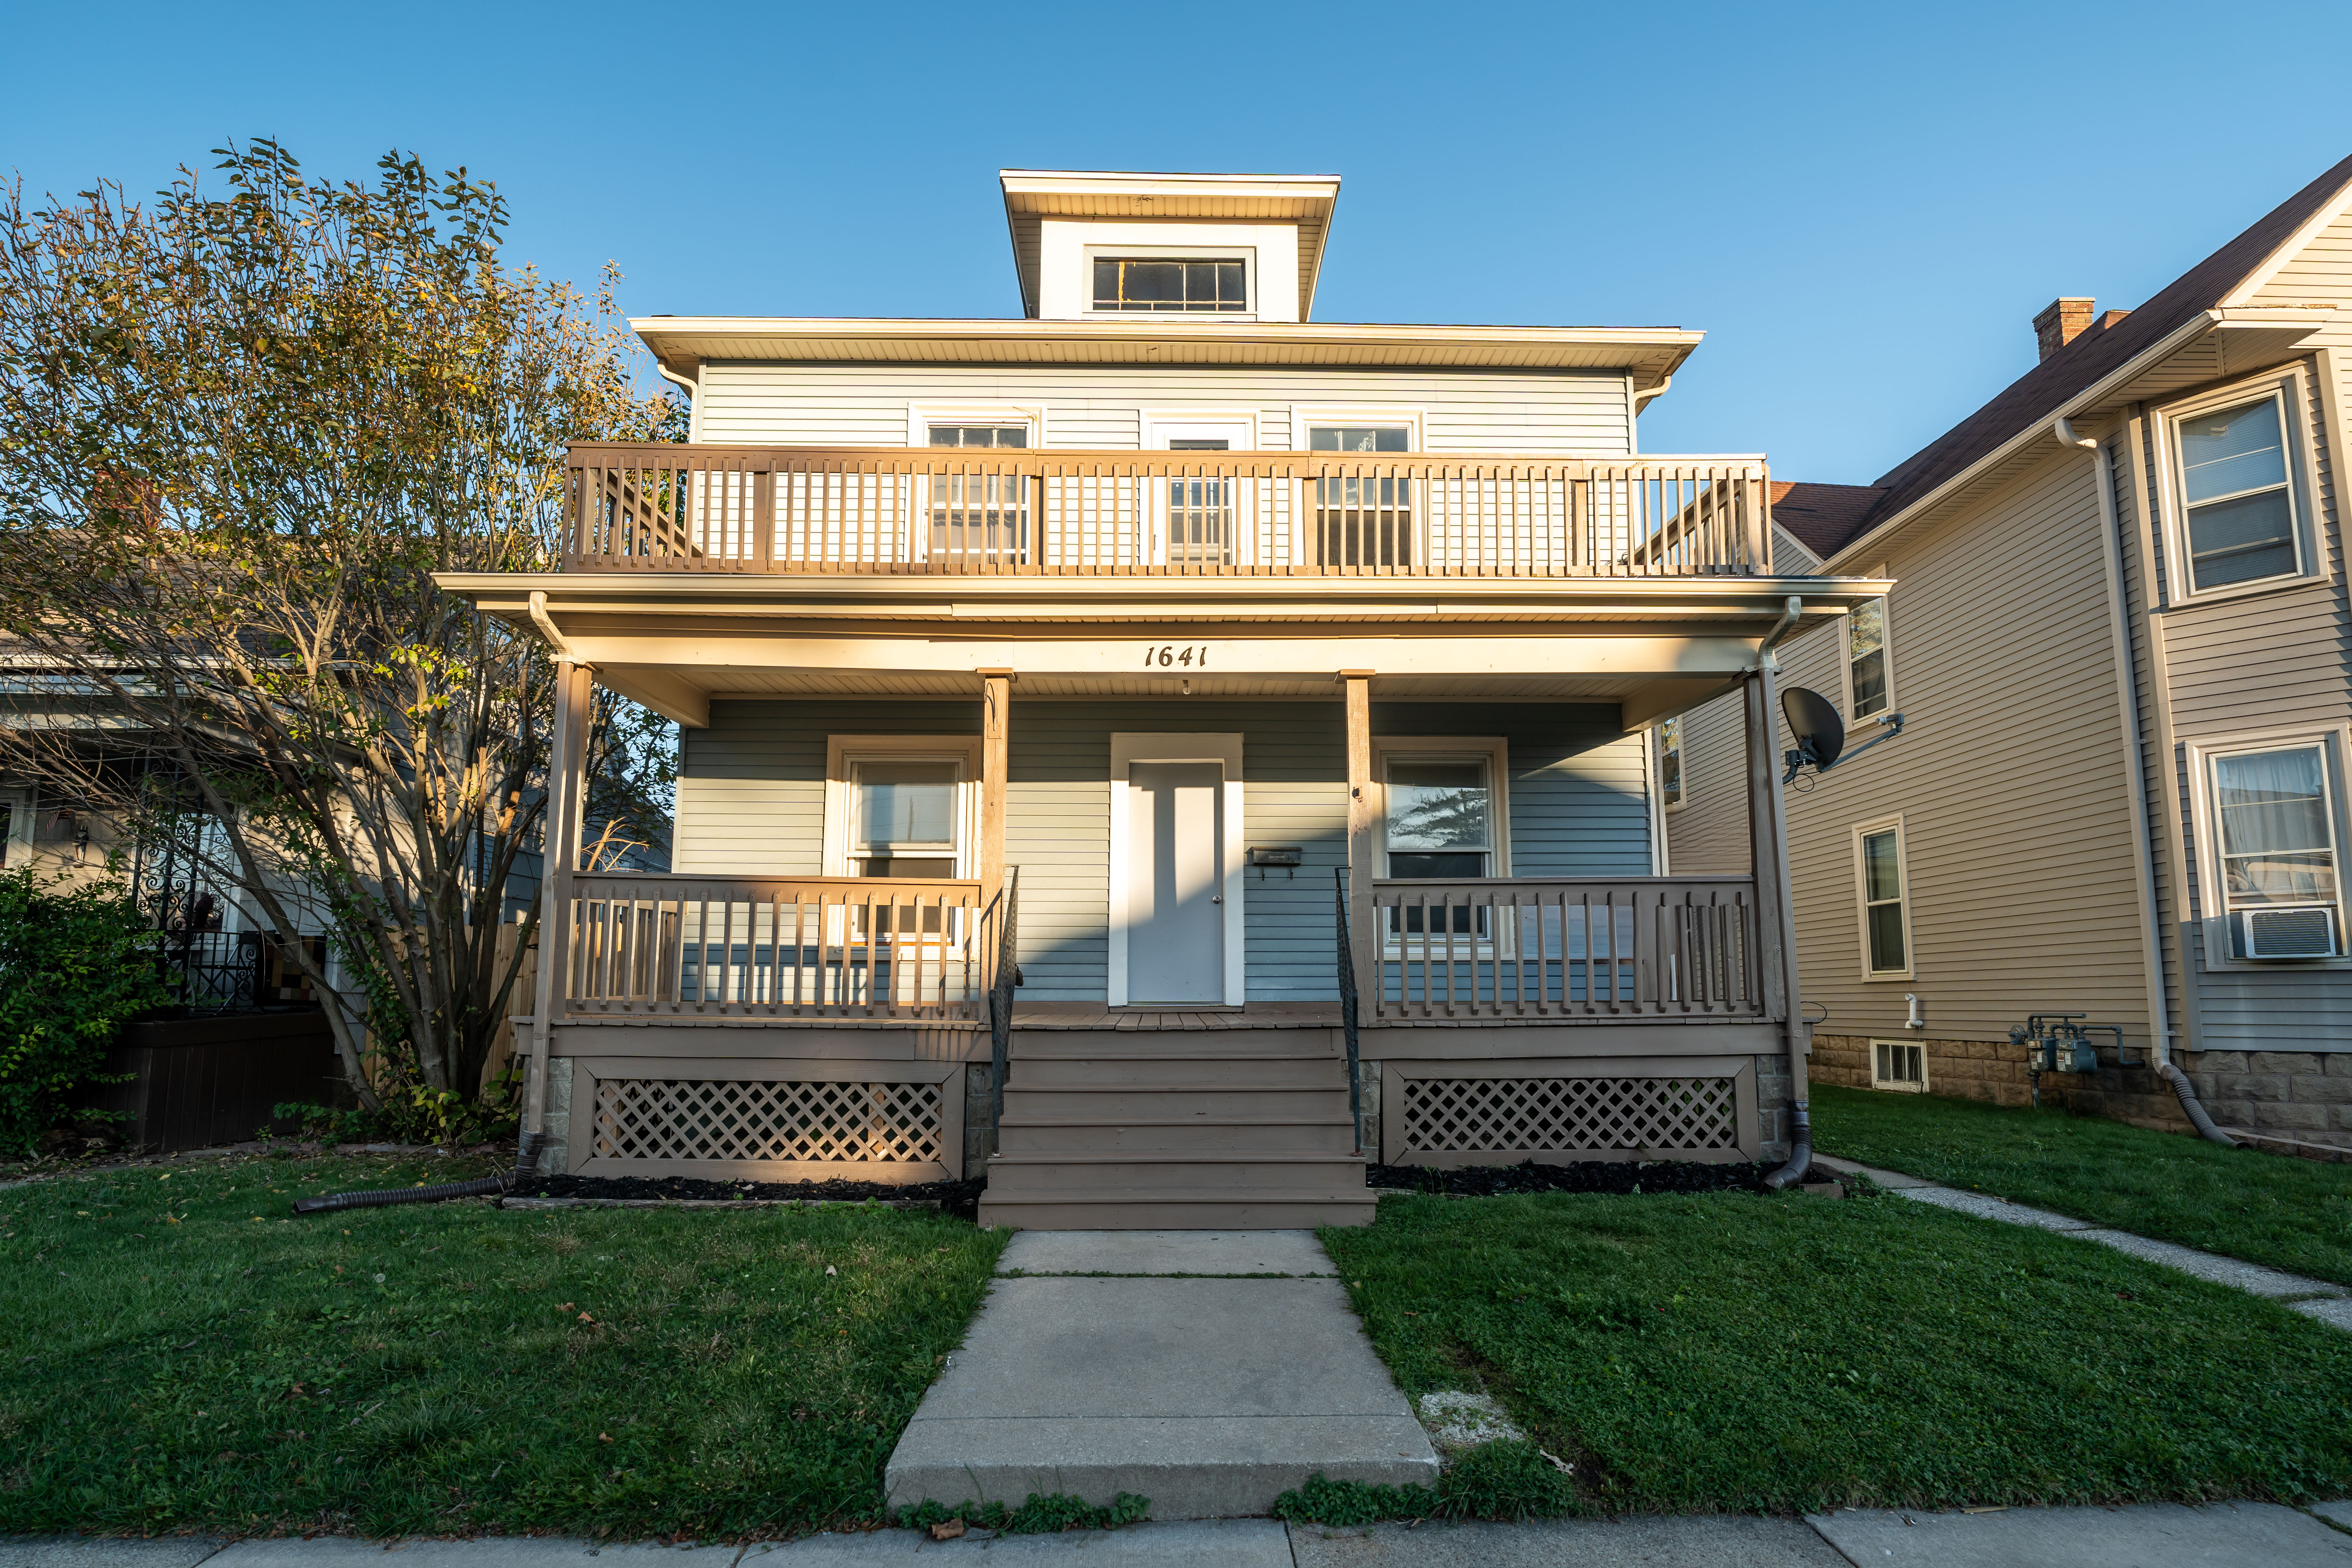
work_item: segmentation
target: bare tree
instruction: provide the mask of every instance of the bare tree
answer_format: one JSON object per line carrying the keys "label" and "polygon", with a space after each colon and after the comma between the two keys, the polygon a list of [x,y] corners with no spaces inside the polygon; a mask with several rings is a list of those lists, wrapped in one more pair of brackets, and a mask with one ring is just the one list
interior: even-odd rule
{"label": "bare tree", "polygon": [[[491,185],[387,154],[372,184],[310,180],[285,150],[265,141],[222,150],[217,191],[187,170],[144,205],[113,184],[28,205],[19,182],[0,190],[0,512],[9,568],[0,579],[0,621],[16,653],[81,705],[87,722],[0,728],[0,763],[132,834],[192,807],[208,820],[213,874],[278,931],[326,931],[365,1001],[340,998],[304,944],[286,949],[323,996],[351,1087],[372,1108],[386,1078],[473,1100],[520,962],[499,963],[497,928],[538,852],[553,669],[542,647],[436,590],[433,572],[547,570],[558,548],[567,441],[676,438],[676,407],[634,390],[631,340],[614,316],[610,268],[594,301],[498,256],[506,208]],[[608,699],[592,748],[592,831],[643,841],[660,836],[667,776],[658,721]]]}

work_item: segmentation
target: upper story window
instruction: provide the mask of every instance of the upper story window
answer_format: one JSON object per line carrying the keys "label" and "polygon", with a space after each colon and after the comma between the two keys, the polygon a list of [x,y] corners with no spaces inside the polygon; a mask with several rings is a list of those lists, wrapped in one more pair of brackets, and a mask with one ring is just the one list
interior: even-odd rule
{"label": "upper story window", "polygon": [[2283,388],[2251,400],[2177,416],[2171,420],[2184,551],[2188,560],[2186,590],[2195,594],[2294,574],[2300,570],[2299,532],[2288,448],[2285,399]]}
{"label": "upper story window", "polygon": [[1886,631],[1886,600],[1881,596],[1857,605],[1846,618],[1845,633],[1851,718],[1857,721],[1886,711],[1891,704],[1891,685]]}
{"label": "upper story window", "polygon": [[1405,426],[1309,426],[1308,450],[1339,452],[1405,452],[1411,449],[1411,430]]}
{"label": "upper story window", "polygon": [[1246,264],[1242,258],[1133,258],[1097,257],[1093,262],[1093,310],[1113,311],[1243,312],[1248,310]]}
{"label": "upper story window", "polygon": [[928,426],[929,447],[939,447],[1027,448],[1029,434],[1026,425],[951,425],[933,424]]}

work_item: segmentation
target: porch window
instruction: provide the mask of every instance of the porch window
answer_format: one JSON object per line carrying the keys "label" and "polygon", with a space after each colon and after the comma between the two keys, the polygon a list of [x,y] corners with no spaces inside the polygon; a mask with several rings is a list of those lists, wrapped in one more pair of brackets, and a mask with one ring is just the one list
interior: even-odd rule
{"label": "porch window", "polygon": [[2191,590],[2200,592],[2294,574],[2299,569],[2296,525],[2285,439],[2284,397],[2274,392],[2253,400],[2172,420]]}
{"label": "porch window", "polygon": [[1864,952],[1867,978],[1899,978],[1910,974],[1902,824],[1897,821],[1856,830],[1856,842]]}
{"label": "porch window", "polygon": [[1093,307],[1096,310],[1167,312],[1246,312],[1246,262],[1239,258],[1096,258],[1093,264]]}
{"label": "porch window", "polygon": [[[1315,479],[1319,565],[1408,567],[1412,560],[1412,495],[1410,477],[1381,475],[1345,475]],[[1402,453],[1411,448],[1412,430],[1402,426],[1350,425],[1310,426],[1307,445],[1310,451],[1356,454]]]}
{"label": "porch window", "polygon": [[1679,807],[1683,803],[1683,740],[1679,717],[1663,721],[1658,727],[1659,784],[1663,805],[1667,808]]}
{"label": "porch window", "polygon": [[[1028,558],[1030,497],[1026,475],[961,471],[946,468],[929,477],[929,554],[932,559],[1025,563]],[[929,445],[934,448],[1025,449],[1030,432],[1025,424],[932,424],[928,426]]]}
{"label": "porch window", "polygon": [[2326,751],[2315,743],[2215,755],[2210,762],[2219,829],[2221,884],[2232,957],[2255,959],[2335,957],[2341,953],[2340,885]]}
{"label": "porch window", "polygon": [[855,759],[850,763],[851,828],[849,850],[852,875],[867,878],[950,879],[956,875],[959,764],[951,760]]}
{"label": "porch window", "polygon": [[1881,596],[1856,605],[1845,622],[1850,718],[1857,721],[1886,711],[1892,702],[1886,633],[1886,600]]}
{"label": "porch window", "polygon": [[[1387,875],[1393,879],[1478,879],[1493,875],[1496,848],[1490,763],[1486,758],[1420,756],[1390,758],[1385,771]],[[1486,910],[1456,906],[1451,910],[1451,930],[1457,933],[1484,935]],[[1419,933],[1423,930],[1423,912],[1416,908],[1398,910],[1403,932]]]}

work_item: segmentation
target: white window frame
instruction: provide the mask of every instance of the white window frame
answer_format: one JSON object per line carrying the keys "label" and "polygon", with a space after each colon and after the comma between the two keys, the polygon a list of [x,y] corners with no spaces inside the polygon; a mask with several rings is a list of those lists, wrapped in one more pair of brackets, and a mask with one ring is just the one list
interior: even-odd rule
{"label": "white window frame", "polygon": [[2199,925],[2202,939],[2202,965],[2206,970],[2245,973],[2283,970],[2352,969],[2352,955],[2309,959],[2248,959],[2236,956],[2229,931],[2213,759],[2242,753],[2318,746],[2322,752],[2337,879],[2339,945],[2352,933],[2352,900],[2347,900],[2346,881],[2347,832],[2352,830],[2352,815],[2347,814],[2345,783],[2347,762],[2352,762],[2352,725],[2315,729],[2308,727],[2238,733],[2188,742],[2185,747],[2190,789],[2189,826],[2198,852],[2196,870]]}
{"label": "white window frame", "polygon": [[[1511,876],[1507,738],[1494,736],[1375,736],[1372,740],[1371,775],[1372,802],[1378,836],[1376,878],[1387,879],[1389,865],[1387,768],[1391,758],[1411,758],[1426,761],[1475,760],[1486,763],[1489,782],[1493,865],[1488,875],[1498,878]],[[1384,957],[1395,958],[1402,952],[1402,932],[1391,932],[1383,921],[1380,931]],[[1496,931],[1475,941],[1477,952],[1489,955],[1496,951]],[[1511,945],[1512,921],[1499,921],[1505,955]]]}
{"label": "white window frame", "polygon": [[[1657,793],[1663,813],[1675,813],[1683,810],[1689,801],[1689,762],[1688,736],[1682,723],[1688,714],[1677,714],[1658,721],[1652,729],[1655,741],[1654,764],[1657,771]],[[1667,743],[1670,733],[1675,742],[1671,749],[1680,763],[1674,797],[1669,800],[1666,791],[1665,760],[1670,748]]]}
{"label": "white window frame", "polygon": [[1309,451],[1308,432],[1314,426],[1345,427],[1349,426],[1404,427],[1408,434],[1408,447],[1403,454],[1371,454],[1367,456],[1409,457],[1423,454],[1426,449],[1427,410],[1421,407],[1402,407],[1391,405],[1291,405],[1289,410],[1292,450]]}
{"label": "white window frame", "polygon": [[[2166,603],[2179,605],[2210,603],[2324,581],[2327,575],[2326,563],[2313,536],[2314,498],[2320,492],[2309,430],[2309,389],[2304,368],[2299,364],[2240,381],[2155,411],[2158,504],[2163,526]],[[2282,433],[2297,568],[2291,573],[2205,590],[2196,589],[2189,541],[2188,514],[2179,449],[2179,425],[2201,414],[2258,400],[2266,393],[2280,399]]]}
{"label": "white window frame", "polygon": [[1224,732],[1112,732],[1108,789],[1109,857],[1107,971],[1107,1006],[1126,1006],[1129,996],[1129,939],[1128,926],[1131,884],[1129,787],[1134,763],[1216,763],[1223,767],[1221,845],[1223,926],[1223,979],[1225,1006],[1244,1006],[1246,997],[1244,858],[1245,837],[1243,735]]}
{"label": "white window frame", "polygon": [[825,779],[824,876],[855,877],[849,843],[854,816],[850,770],[853,762],[868,759],[900,761],[950,761],[959,764],[956,808],[955,879],[970,879],[977,875],[982,741],[975,736],[835,734],[827,736],[827,764]]}
{"label": "white window frame", "polygon": [[[1916,923],[1910,918],[1915,911],[1908,878],[1909,869],[1905,816],[1899,814],[1857,824],[1851,829],[1860,976],[1865,982],[1910,980],[1915,977],[1917,959]],[[1899,970],[1876,970],[1872,967],[1868,915],[1869,900],[1864,839],[1890,831],[1895,835],[1897,876],[1900,904],[1903,912],[1904,967]]]}
{"label": "white window frame", "polygon": [[1043,448],[1046,440],[1047,411],[1044,405],[982,402],[966,403],[909,403],[908,414],[908,446],[929,450],[929,429],[934,425],[1007,426],[1016,425],[1026,426],[1030,450]]}
{"label": "white window frame", "polygon": [[[1261,411],[1255,408],[1202,407],[1143,409],[1138,412],[1143,450],[1166,452],[1171,440],[1187,438],[1226,439],[1233,453],[1261,450]],[[1257,560],[1258,485],[1265,481],[1236,478],[1231,481],[1230,512],[1234,536],[1229,544],[1234,565],[1253,565]],[[1142,525],[1149,530],[1138,559],[1154,564],[1166,564],[1169,551],[1166,480],[1150,480],[1151,500]]]}
{"label": "white window frame", "polygon": [[1885,705],[1878,712],[1866,717],[1857,713],[1852,645],[1853,620],[1852,614],[1839,618],[1839,639],[1846,718],[1850,728],[1865,723],[1875,724],[1880,718],[1899,710],[1897,707],[1891,608],[1891,595],[1878,595],[1874,601],[1880,608],[1882,668],[1885,673]]}
{"label": "white window frame", "polygon": [[[1872,1038],[1867,1041],[1870,1056],[1871,1089],[1883,1090],[1923,1094],[1929,1092],[1929,1065],[1925,1041],[1916,1039]],[[1915,1053],[1919,1074],[1916,1080],[1887,1077],[1881,1066],[1888,1055],[1895,1052]],[[1895,1057],[1895,1061],[1905,1061],[1905,1057]]]}
{"label": "white window frame", "polygon": [[[1081,246],[1078,295],[1084,318],[1100,321],[1136,321],[1158,322],[1174,320],[1253,323],[1261,318],[1262,300],[1257,247],[1253,244],[1221,244],[1201,241],[1189,244],[1127,244],[1091,241]],[[1241,261],[1244,268],[1244,308],[1240,311],[1108,310],[1097,309],[1092,286],[1092,269],[1097,258],[1126,259]]]}

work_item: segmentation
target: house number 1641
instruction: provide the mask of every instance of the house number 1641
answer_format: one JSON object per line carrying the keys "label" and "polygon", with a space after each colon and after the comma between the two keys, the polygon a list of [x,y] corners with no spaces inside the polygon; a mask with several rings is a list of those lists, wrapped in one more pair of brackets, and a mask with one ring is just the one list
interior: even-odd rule
{"label": "house number 1641", "polygon": [[1144,668],[1167,668],[1175,667],[1205,668],[1209,651],[1208,645],[1154,645],[1147,647],[1144,658]]}

